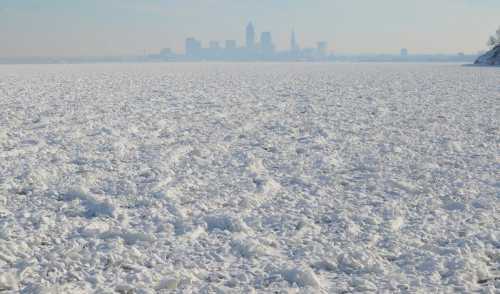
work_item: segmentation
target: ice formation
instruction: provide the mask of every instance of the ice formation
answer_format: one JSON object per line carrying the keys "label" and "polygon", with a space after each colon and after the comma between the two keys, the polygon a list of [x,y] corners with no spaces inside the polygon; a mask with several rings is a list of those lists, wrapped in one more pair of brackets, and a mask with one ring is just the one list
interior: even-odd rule
{"label": "ice formation", "polygon": [[289,293],[353,293],[376,291],[380,293],[470,293],[474,291],[492,293],[500,289],[500,198],[499,169],[500,71],[484,68],[461,67],[455,64],[219,64],[28,65],[0,67],[0,291],[31,293],[262,293],[285,291]]}

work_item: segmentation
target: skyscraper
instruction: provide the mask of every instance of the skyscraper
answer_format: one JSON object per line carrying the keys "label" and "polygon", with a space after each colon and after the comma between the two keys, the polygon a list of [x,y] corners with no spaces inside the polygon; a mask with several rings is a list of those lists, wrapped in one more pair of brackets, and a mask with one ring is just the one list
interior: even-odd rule
{"label": "skyscraper", "polygon": [[272,53],[274,50],[274,46],[272,40],[271,33],[269,32],[262,32],[261,34],[260,43],[260,47],[263,53]]}
{"label": "skyscraper", "polygon": [[291,52],[295,52],[299,51],[299,47],[296,40],[295,32],[296,31],[292,30],[291,37],[290,50]]}
{"label": "skyscraper", "polygon": [[185,42],[185,49],[186,55],[192,57],[197,56],[200,54],[201,50],[201,42],[197,40],[194,38],[187,38]]}
{"label": "skyscraper", "polygon": [[328,47],[328,43],[324,41],[321,41],[317,43],[317,51],[319,56],[321,57],[325,57],[327,54]]}
{"label": "skyscraper", "polygon": [[246,48],[249,49],[253,49],[255,46],[255,30],[253,25],[251,21],[247,26],[246,29]]}
{"label": "skyscraper", "polygon": [[408,49],[404,48],[403,47],[400,51],[400,56],[403,57],[407,57],[408,55]]}

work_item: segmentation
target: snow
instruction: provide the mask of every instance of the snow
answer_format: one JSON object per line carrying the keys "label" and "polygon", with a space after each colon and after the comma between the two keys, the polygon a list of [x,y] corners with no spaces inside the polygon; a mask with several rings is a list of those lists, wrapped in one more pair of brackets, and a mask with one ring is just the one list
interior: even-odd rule
{"label": "snow", "polygon": [[294,293],[418,292],[423,293],[493,293],[500,290],[500,185],[498,180],[500,131],[500,71],[491,68],[463,67],[456,64],[377,64],[174,63],[168,64],[24,65],[0,65],[0,291],[31,293],[269,293],[275,291]]}

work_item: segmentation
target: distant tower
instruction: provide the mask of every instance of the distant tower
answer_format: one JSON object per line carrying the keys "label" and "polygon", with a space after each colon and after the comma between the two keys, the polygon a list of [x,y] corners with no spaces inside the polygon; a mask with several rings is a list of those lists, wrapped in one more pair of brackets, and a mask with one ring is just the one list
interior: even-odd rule
{"label": "distant tower", "polygon": [[247,26],[246,29],[246,48],[249,49],[253,49],[255,46],[255,30],[253,25],[251,21]]}
{"label": "distant tower", "polygon": [[317,52],[320,57],[326,57],[328,48],[328,43],[324,41],[321,41],[317,43]]}
{"label": "distant tower", "polygon": [[274,46],[272,41],[272,37],[270,32],[262,32],[261,34],[260,43],[260,47],[263,53],[272,53],[274,50]]}
{"label": "distant tower", "polygon": [[297,52],[299,49],[299,47],[296,40],[295,32],[293,29],[291,35],[291,39],[290,48],[291,52]]}
{"label": "distant tower", "polygon": [[185,41],[185,52],[187,56],[193,57],[199,55],[201,51],[201,42],[197,40],[194,38],[187,38]]}
{"label": "distant tower", "polygon": [[400,56],[403,57],[407,57],[408,55],[408,49],[404,48],[403,47],[400,51]]}

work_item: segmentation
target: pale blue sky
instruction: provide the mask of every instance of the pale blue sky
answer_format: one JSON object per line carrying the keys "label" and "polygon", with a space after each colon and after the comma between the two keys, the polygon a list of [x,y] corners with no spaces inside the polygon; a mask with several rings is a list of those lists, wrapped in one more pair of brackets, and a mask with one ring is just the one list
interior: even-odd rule
{"label": "pale blue sky", "polygon": [[324,40],[329,42],[332,51],[344,53],[397,53],[401,47],[406,47],[413,53],[441,53],[474,52],[484,49],[488,35],[492,34],[500,24],[500,0],[187,0],[0,0],[0,56],[48,56],[117,55],[151,53],[168,46],[179,52],[183,50],[184,39],[190,35],[203,40],[205,45],[211,40],[235,39],[242,45],[244,38],[244,27],[252,19],[258,32],[270,30],[279,49],[288,49],[290,31],[293,27],[302,46],[314,46],[316,41]]}

